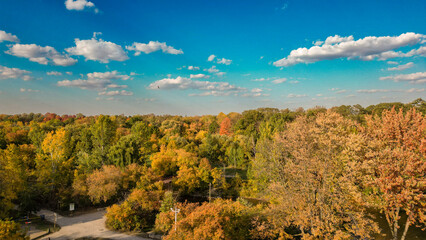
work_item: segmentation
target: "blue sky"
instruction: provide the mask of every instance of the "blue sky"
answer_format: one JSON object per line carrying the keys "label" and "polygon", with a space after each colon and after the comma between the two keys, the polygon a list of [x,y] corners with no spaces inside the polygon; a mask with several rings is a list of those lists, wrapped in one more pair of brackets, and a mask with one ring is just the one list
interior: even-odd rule
{"label": "blue sky", "polygon": [[322,106],[329,107],[344,104],[359,104],[366,106],[383,102],[409,102],[419,97],[426,98],[426,1],[304,1],[300,0],[248,1],[191,1],[69,0],[65,1],[49,0],[1,0],[0,8],[0,113],[51,112],[62,114],[158,114],[196,115],[235,112],[261,107],[289,108]]}

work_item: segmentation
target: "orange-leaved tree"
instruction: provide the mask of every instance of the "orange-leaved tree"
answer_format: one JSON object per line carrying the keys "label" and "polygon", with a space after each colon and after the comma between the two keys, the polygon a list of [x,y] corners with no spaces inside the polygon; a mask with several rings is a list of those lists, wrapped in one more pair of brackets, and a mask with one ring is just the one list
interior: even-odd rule
{"label": "orange-leaved tree", "polygon": [[[362,129],[368,149],[366,152],[364,161],[361,165],[361,170],[367,173],[366,183],[370,190],[370,195],[385,214],[388,223],[394,240],[398,239],[398,231],[400,226],[404,226],[401,238],[401,240],[405,239],[409,227],[415,224],[425,224],[426,218],[426,117],[414,109],[408,111],[404,114],[401,108],[398,112],[393,107],[392,111],[384,110],[381,117],[377,116],[366,116],[366,127]],[[405,223],[399,222],[403,211],[407,216]]]}

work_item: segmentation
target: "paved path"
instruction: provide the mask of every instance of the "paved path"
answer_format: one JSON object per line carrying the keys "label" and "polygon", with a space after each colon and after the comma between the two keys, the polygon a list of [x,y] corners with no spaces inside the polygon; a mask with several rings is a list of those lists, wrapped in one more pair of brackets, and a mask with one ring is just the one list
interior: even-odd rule
{"label": "paved path", "polygon": [[[57,224],[61,227],[60,231],[51,234],[45,237],[52,239],[63,240],[74,239],[84,237],[98,237],[111,239],[130,240],[149,240],[146,238],[139,237],[111,231],[105,228],[105,210],[99,211],[82,215],[73,217],[68,217],[57,215]],[[47,220],[54,222],[54,212],[47,210],[43,209],[36,214],[39,215],[44,215]]]}

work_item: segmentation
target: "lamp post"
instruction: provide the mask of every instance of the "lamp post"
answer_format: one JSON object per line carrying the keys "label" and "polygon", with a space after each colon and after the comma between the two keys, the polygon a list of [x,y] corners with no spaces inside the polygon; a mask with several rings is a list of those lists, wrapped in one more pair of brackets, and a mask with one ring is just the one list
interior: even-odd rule
{"label": "lamp post", "polygon": [[171,210],[171,211],[175,213],[175,232],[177,229],[177,215],[180,211],[180,209],[175,209],[175,211],[172,207]]}

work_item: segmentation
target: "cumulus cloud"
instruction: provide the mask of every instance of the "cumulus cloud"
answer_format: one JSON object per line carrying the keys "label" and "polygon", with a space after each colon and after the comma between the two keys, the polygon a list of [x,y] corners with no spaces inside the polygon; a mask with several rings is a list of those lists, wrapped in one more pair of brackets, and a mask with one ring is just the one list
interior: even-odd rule
{"label": "cumulus cloud", "polygon": [[259,88],[255,88],[251,90],[251,92],[256,93],[264,92],[263,91],[263,90]]}
{"label": "cumulus cloud", "polygon": [[113,91],[107,91],[99,92],[98,95],[111,96],[132,96],[133,94],[133,92],[128,91],[124,90],[118,91],[120,90],[117,90]]}
{"label": "cumulus cloud", "polygon": [[386,70],[391,71],[400,71],[408,69],[414,66],[413,62],[409,62],[406,64],[401,65],[394,67],[389,68]]}
{"label": "cumulus cloud", "polygon": [[248,93],[244,93],[240,96],[245,97],[254,97],[269,96],[269,94],[264,94],[262,89],[258,88],[255,88],[253,89],[249,92]]}
{"label": "cumulus cloud", "polygon": [[115,89],[126,88],[129,86],[125,85],[111,84],[110,84],[106,86],[108,87],[106,88],[114,88]]}
{"label": "cumulus cloud", "polygon": [[20,88],[20,92],[41,92],[38,90],[30,89]]}
{"label": "cumulus cloud", "polygon": [[99,11],[95,6],[94,3],[86,0],[66,0],[65,3],[65,5],[68,10],[72,10],[81,11],[85,9],[86,8],[93,8],[96,13]]}
{"label": "cumulus cloud", "polygon": [[277,84],[279,84],[287,81],[287,78],[279,78],[274,80],[273,79],[272,83]]}
{"label": "cumulus cloud", "polygon": [[340,35],[334,35],[336,36],[331,36],[327,37],[327,38],[324,43],[326,45],[330,45],[343,42],[347,42],[352,41],[354,40],[353,36],[343,37],[338,36]]}
{"label": "cumulus cloud", "polygon": [[193,79],[202,79],[202,78],[206,79],[210,77],[210,76],[203,74],[190,74],[190,78]]}
{"label": "cumulus cloud", "polygon": [[227,73],[225,72],[218,72],[214,74],[218,76],[218,77],[222,77]]}
{"label": "cumulus cloud", "polygon": [[209,56],[207,60],[208,61],[210,62],[214,60],[214,59],[217,57],[213,54]]}
{"label": "cumulus cloud", "polygon": [[393,65],[397,65],[399,63],[395,61],[388,61],[387,64]]}
{"label": "cumulus cloud", "polygon": [[299,48],[295,50],[292,50],[288,56],[273,63],[276,67],[286,67],[301,63],[312,63],[324,60],[329,60],[341,58],[369,60],[378,59],[384,60],[395,57],[406,56],[402,53],[392,51],[392,50],[421,42],[425,35],[410,32],[395,36],[386,36],[380,37],[370,36],[355,41],[352,36],[346,37],[341,37],[337,35],[333,37],[328,37],[322,45],[313,46],[310,48]]}
{"label": "cumulus cloud", "polygon": [[348,92],[348,90],[342,89],[344,90],[339,90],[335,92],[338,94],[340,94]]}
{"label": "cumulus cloud", "polygon": [[29,74],[32,72],[24,70],[23,70],[16,68],[10,68],[3,66],[0,65],[0,80],[11,79],[16,79],[20,78],[25,81],[28,81],[32,79],[32,78]]}
{"label": "cumulus cloud", "polygon": [[86,80],[80,79],[76,79],[78,80],[66,80],[60,81],[56,84],[61,87],[75,87],[83,89],[100,90],[101,90],[105,89],[107,85],[108,85],[112,82],[111,81],[107,79],[90,79]]}
{"label": "cumulus cloud", "polygon": [[408,56],[412,56],[417,55],[421,56],[426,57],[426,46],[422,46],[417,49],[414,49],[408,52],[407,55]]}
{"label": "cumulus cloud", "polygon": [[380,80],[392,80],[396,82],[407,81],[413,83],[426,83],[426,72],[419,72],[415,73],[407,74],[402,74],[390,76],[380,77]]}
{"label": "cumulus cloud", "polygon": [[16,35],[13,35],[9,33],[7,33],[4,31],[0,30],[0,42],[6,41],[13,42],[19,42],[19,40]]}
{"label": "cumulus cloud", "polygon": [[257,82],[267,81],[271,79],[272,78],[258,78],[256,79],[251,80]]}
{"label": "cumulus cloud", "polygon": [[122,75],[119,74],[118,71],[113,71],[109,72],[98,72],[88,73],[87,75],[88,79],[102,79],[115,80],[113,79],[120,80],[126,80],[130,79],[130,76],[124,74]]}
{"label": "cumulus cloud", "polygon": [[131,77],[127,75],[121,75],[116,71],[112,71],[110,72],[95,72],[87,74],[87,80],[82,79],[72,80],[66,80],[60,81],[56,84],[61,87],[76,87],[82,89],[87,89],[101,91],[106,91],[107,88],[126,88],[128,85],[119,85],[112,83],[112,80],[127,80]]}
{"label": "cumulus cloud", "polygon": [[53,63],[53,65],[64,66],[70,66],[75,64],[78,61],[64,54],[60,54],[54,47],[48,46],[42,47],[35,44],[15,44],[10,46],[8,51],[6,53],[14,56],[27,58],[31,61],[41,64],[45,65],[49,63]]}
{"label": "cumulus cloud", "polygon": [[146,55],[147,54],[161,50],[165,53],[177,55],[178,54],[183,54],[183,50],[178,50],[172,47],[173,46],[168,46],[164,41],[163,43],[156,41],[150,41],[148,44],[135,42],[130,46],[126,46],[126,49],[131,51],[135,51],[135,56],[139,56],[143,51]]}
{"label": "cumulus cloud", "polygon": [[212,67],[208,69],[204,69],[204,71],[206,71],[210,73],[218,73],[219,71],[220,70],[215,67],[217,66],[212,66]]}
{"label": "cumulus cloud", "polygon": [[220,64],[230,65],[232,62],[232,60],[223,58],[221,59],[217,59],[217,63]]}
{"label": "cumulus cloud", "polygon": [[48,72],[45,74],[52,76],[52,75],[55,76],[60,76],[63,74],[61,72],[53,71],[49,72]]}
{"label": "cumulus cloud", "polygon": [[233,91],[242,91],[246,89],[231,84],[227,82],[215,82],[205,81],[193,80],[189,78],[186,78],[178,76],[177,78],[167,78],[156,81],[152,83],[148,86],[148,89],[157,90],[155,89],[166,90],[178,89],[180,90],[191,89],[209,91],[216,91],[220,92]]}
{"label": "cumulus cloud", "polygon": [[187,69],[190,70],[195,70],[193,71],[198,70],[200,69],[200,67],[192,66],[188,66]]}
{"label": "cumulus cloud", "polygon": [[129,59],[122,47],[112,42],[104,41],[101,39],[91,38],[93,39],[85,40],[75,39],[75,45],[77,46],[65,49],[69,54],[74,55],[79,55],[83,56],[88,60],[99,61],[103,63],[107,63],[112,60],[117,61],[124,61]]}

